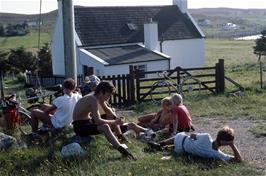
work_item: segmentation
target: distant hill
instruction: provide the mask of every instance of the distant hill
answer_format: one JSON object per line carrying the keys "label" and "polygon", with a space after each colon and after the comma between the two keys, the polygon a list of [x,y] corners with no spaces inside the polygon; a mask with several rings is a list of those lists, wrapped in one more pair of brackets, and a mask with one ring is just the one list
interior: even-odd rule
{"label": "distant hill", "polygon": [[[189,9],[190,13],[196,21],[202,20],[206,19],[210,21],[210,25],[204,26],[200,26],[203,31],[207,37],[218,37],[227,38],[243,36],[249,35],[256,34],[260,33],[263,29],[266,29],[266,9],[241,9],[219,8],[203,8],[201,9]],[[224,30],[224,25],[228,23],[232,23],[237,25],[237,29],[228,30]]]}
{"label": "distant hill", "polygon": [[[203,8],[201,9],[190,9],[188,10],[197,22],[200,20],[206,19],[210,21],[210,24],[206,26],[200,26],[203,31],[207,37],[230,37],[247,35],[252,34],[257,34],[264,29],[266,29],[266,9],[241,9],[219,8]],[[27,15],[4,13],[0,13],[0,23],[7,25],[8,24],[14,24],[26,21],[36,21],[40,18],[38,14],[34,15]],[[50,32],[53,30],[56,18],[57,11],[56,10],[42,15],[42,31]],[[223,30],[222,26],[227,23],[231,23],[236,24],[238,28],[234,30]]]}
{"label": "distant hill", "polygon": [[[30,15],[26,15],[7,13],[0,13],[0,23],[4,25],[12,24],[13,25],[24,22],[24,21],[31,22],[37,22],[38,25],[39,18],[39,14]],[[42,31],[46,32],[50,32],[53,30],[56,18],[57,12],[57,10],[47,13],[43,14],[42,14],[41,18],[42,26]],[[35,28],[33,27],[32,27],[33,29]]]}

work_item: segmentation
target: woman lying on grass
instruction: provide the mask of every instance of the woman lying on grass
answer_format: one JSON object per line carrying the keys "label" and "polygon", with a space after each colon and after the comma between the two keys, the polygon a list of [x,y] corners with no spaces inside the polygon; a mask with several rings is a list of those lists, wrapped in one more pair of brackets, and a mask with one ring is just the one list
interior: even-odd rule
{"label": "woman lying on grass", "polygon": [[[184,133],[184,132],[176,134],[175,136],[157,143],[149,142],[148,145],[153,149],[159,150],[163,150],[163,148],[169,145],[173,145],[174,143],[174,150],[176,154],[188,153],[197,156],[204,158],[208,158],[217,159],[225,161],[232,161],[241,162],[242,158],[238,149],[234,143],[234,133],[233,129],[226,126],[221,130],[219,131],[215,140],[211,138],[210,134],[206,133],[194,133],[189,136]],[[221,146],[227,146],[231,147],[234,156],[233,156],[226,154],[219,150]]]}

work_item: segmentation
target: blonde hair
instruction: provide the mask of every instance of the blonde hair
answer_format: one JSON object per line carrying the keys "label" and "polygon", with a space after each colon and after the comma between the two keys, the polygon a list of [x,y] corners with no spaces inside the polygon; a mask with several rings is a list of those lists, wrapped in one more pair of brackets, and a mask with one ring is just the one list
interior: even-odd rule
{"label": "blonde hair", "polygon": [[181,95],[179,94],[174,94],[171,98],[171,100],[172,104],[177,105],[183,104],[183,99]]}
{"label": "blonde hair", "polygon": [[172,104],[171,97],[166,97],[162,99],[161,102],[161,106],[163,106],[163,104],[167,102],[167,103]]}
{"label": "blonde hair", "polygon": [[233,129],[228,127],[229,126],[224,126],[217,134],[217,141],[222,141],[220,140],[229,141],[234,140],[234,131]]}

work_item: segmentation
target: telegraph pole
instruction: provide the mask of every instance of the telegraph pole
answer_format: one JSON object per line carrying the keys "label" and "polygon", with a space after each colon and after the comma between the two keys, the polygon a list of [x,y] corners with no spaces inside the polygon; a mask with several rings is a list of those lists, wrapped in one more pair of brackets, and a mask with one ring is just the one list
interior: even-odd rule
{"label": "telegraph pole", "polygon": [[4,75],[3,71],[0,71],[0,82],[1,94],[1,98],[4,99],[4,84],[3,73]]}
{"label": "telegraph pole", "polygon": [[62,0],[62,7],[63,25],[64,45],[65,73],[66,78],[73,78],[77,83],[77,78],[76,59],[76,49],[74,37],[74,9],[72,0]]}

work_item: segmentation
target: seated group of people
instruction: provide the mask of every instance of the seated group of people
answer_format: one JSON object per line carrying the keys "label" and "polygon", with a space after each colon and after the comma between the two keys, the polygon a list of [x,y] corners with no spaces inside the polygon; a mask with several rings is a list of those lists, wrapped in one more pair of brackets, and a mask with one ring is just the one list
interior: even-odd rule
{"label": "seated group of people", "polygon": [[[31,114],[32,118],[32,132],[33,136],[37,134],[38,126],[38,122],[40,121],[55,128],[61,128],[68,125],[72,122],[74,131],[80,137],[92,135],[104,134],[106,138],[113,147],[119,151],[122,155],[131,159],[136,159],[128,149],[126,145],[121,143],[127,141],[124,133],[129,130],[135,131],[136,135],[146,132],[150,129],[161,132],[168,133],[171,137],[158,143],[150,142],[148,143],[152,148],[161,149],[166,145],[174,144],[176,153],[184,152],[208,158],[215,158],[225,160],[233,159],[238,161],[242,160],[239,152],[233,142],[234,141],[233,130],[229,128],[224,129],[219,132],[216,140],[212,140],[209,134],[191,134],[191,136],[187,136],[184,132],[194,131],[190,114],[187,108],[183,104],[182,96],[178,94],[164,98],[161,102],[162,109],[158,112],[154,114],[149,114],[138,118],[138,124],[133,122],[124,123],[124,117],[118,117],[113,109],[108,105],[108,101],[113,93],[115,92],[115,88],[110,82],[104,81],[101,82],[96,76],[92,76],[91,78],[89,90],[93,92],[90,92],[83,93],[83,96],[75,92],[75,81],[69,78],[65,80],[63,85],[64,91],[64,95],[55,99],[51,106],[47,105],[41,109],[33,110]],[[233,151],[234,156],[227,155],[221,152],[218,148],[225,145],[230,145]]]}

